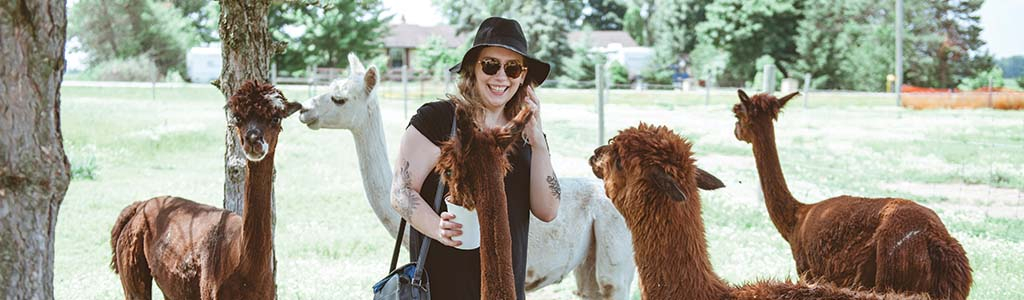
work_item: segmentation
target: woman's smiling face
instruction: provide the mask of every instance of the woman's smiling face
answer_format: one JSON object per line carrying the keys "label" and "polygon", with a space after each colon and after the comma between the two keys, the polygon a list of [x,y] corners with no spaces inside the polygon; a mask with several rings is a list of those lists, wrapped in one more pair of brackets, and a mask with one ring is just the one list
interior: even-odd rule
{"label": "woman's smiling face", "polygon": [[[488,109],[500,109],[512,98],[521,86],[526,77],[525,62],[523,56],[510,50],[500,47],[484,47],[478,56],[477,62],[474,68],[477,89],[482,98],[484,106]],[[501,67],[492,76],[485,73],[481,61],[499,62]],[[511,78],[506,74],[508,66],[517,64],[525,69],[515,78]]]}

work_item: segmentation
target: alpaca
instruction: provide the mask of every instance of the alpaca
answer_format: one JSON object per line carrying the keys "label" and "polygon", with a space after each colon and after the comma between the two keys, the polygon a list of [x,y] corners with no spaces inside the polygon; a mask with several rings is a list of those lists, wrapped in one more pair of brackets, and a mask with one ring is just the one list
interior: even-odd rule
{"label": "alpaca", "polygon": [[274,299],[276,289],[271,265],[273,251],[271,197],[275,150],[281,128],[280,121],[300,109],[301,105],[287,101],[279,90],[270,85],[247,81],[228,101],[227,105],[236,118],[231,122],[241,143],[248,165],[244,197],[244,210],[242,216],[217,208],[177,197],[161,196],[133,203],[121,212],[113,227],[110,240],[113,256],[110,266],[120,277],[126,299],[150,299],[153,279],[168,299]]}
{"label": "alpaca", "polygon": [[933,211],[910,200],[894,198],[864,198],[844,195],[812,204],[799,203],[789,192],[778,158],[773,123],[781,109],[797,92],[778,99],[767,94],[759,94],[750,99],[741,89],[739,93],[740,102],[733,107],[737,121],[734,132],[737,139],[752,144],[765,202],[771,219],[782,236],[789,244],[799,273],[803,279],[818,282],[830,282],[839,286],[870,288],[880,291],[928,292],[934,299],[964,299],[968,296],[972,280],[970,267],[965,252],[957,240],[950,235],[940,219]]}
{"label": "alpaca", "polygon": [[699,194],[697,190],[699,182],[721,182],[709,173],[697,171],[689,142],[663,126],[652,126],[642,123],[637,127],[623,130],[606,145],[597,148],[590,160],[593,173],[604,181],[608,196],[625,219],[632,234],[643,299],[916,299],[920,297],[895,294],[881,295],[839,288],[826,284],[810,284],[781,282],[764,280],[738,287],[730,286],[714,273],[708,256]]}
{"label": "alpaca", "polygon": [[[570,271],[574,272],[577,284],[576,294],[585,299],[628,299],[635,269],[631,256],[633,251],[628,238],[629,233],[622,218],[605,198],[601,184],[593,178],[559,178],[562,194],[557,218],[548,224],[531,216],[528,251],[527,273],[525,283],[526,290],[533,291],[561,281]],[[400,217],[390,206],[390,189],[393,170],[388,159],[382,118],[376,91],[379,75],[375,67],[365,68],[355,55],[349,54],[350,72],[349,78],[333,81],[327,93],[314,97],[305,103],[299,120],[312,129],[347,129],[351,131],[355,142],[365,193],[371,208],[392,237],[397,236]]]}
{"label": "alpaca", "polygon": [[452,203],[476,211],[479,217],[480,229],[481,295],[482,299],[514,299],[516,295],[512,259],[512,245],[504,180],[511,167],[506,154],[514,150],[514,142],[520,137],[525,124],[532,115],[532,111],[526,106],[506,126],[488,130],[481,130],[476,126],[467,110],[458,105],[456,111],[458,122],[456,137],[441,144],[441,153],[434,170],[442,175],[442,180],[448,184]]}

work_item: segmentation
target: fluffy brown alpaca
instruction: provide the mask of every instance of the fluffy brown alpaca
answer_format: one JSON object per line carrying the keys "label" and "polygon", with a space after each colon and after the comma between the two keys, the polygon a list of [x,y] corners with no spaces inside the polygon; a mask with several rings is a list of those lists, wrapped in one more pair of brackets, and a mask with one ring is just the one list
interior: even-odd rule
{"label": "fluffy brown alpaca", "polygon": [[178,197],[162,196],[131,204],[122,211],[111,232],[111,246],[113,251],[112,268],[120,276],[126,299],[149,299],[154,278],[167,299],[275,299],[275,285],[271,265],[273,246],[271,220],[271,195],[275,149],[281,128],[280,121],[301,108],[300,104],[288,102],[278,90],[269,84],[245,83],[237,93],[229,98],[228,106],[236,117],[233,122],[248,161],[243,217],[231,212]]}
{"label": "fluffy brown alpaca", "polygon": [[623,130],[606,145],[597,148],[590,161],[594,174],[605,181],[606,193],[623,216],[632,234],[636,264],[638,268],[643,299],[903,299],[916,297],[899,295],[880,295],[837,288],[827,284],[819,285],[770,281],[762,281],[738,287],[731,287],[714,273],[708,255],[697,182],[718,182],[711,174],[698,171],[692,158],[691,144],[662,125],[657,127],[641,123],[638,127]]}
{"label": "fluffy brown alpaca", "polygon": [[780,165],[776,148],[773,123],[781,109],[797,92],[778,99],[764,93],[750,98],[740,89],[740,102],[733,107],[737,120],[735,131],[736,138],[752,144],[765,201],[772,221],[785,240],[789,242],[799,275],[806,280],[833,283],[840,286],[869,288],[881,291],[925,292],[935,299],[964,299],[968,296],[972,280],[967,257],[961,245],[950,235],[940,219],[932,210],[905,199],[889,198],[872,199],[844,195],[812,204],[799,203],[789,192]]}
{"label": "fluffy brown alpaca", "polygon": [[456,137],[442,144],[440,158],[435,168],[441,175],[450,188],[451,202],[471,210],[475,209],[479,217],[480,229],[481,293],[482,299],[514,299],[516,295],[512,262],[511,236],[509,224],[504,182],[505,175],[510,171],[511,167],[506,155],[513,150],[514,142],[520,138],[525,124],[533,114],[528,107],[524,107],[516,117],[503,127],[489,130],[481,130],[476,126],[467,112],[461,107],[457,107],[456,112],[459,121]]}

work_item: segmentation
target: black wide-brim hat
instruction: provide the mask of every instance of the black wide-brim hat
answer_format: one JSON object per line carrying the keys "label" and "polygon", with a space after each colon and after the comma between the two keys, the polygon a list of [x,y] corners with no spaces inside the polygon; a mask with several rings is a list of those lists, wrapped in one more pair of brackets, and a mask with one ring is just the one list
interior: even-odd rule
{"label": "black wide-brim hat", "polygon": [[501,47],[517,53],[524,57],[526,66],[528,68],[525,82],[529,83],[532,82],[539,86],[547,77],[550,71],[550,64],[544,62],[529,55],[528,44],[520,25],[517,21],[498,17],[492,17],[483,21],[477,31],[473,45],[465,54],[461,62],[449,69],[450,72],[458,73],[462,70],[463,66],[474,66],[476,62],[471,62],[467,63],[467,59],[477,56],[481,48],[490,46]]}

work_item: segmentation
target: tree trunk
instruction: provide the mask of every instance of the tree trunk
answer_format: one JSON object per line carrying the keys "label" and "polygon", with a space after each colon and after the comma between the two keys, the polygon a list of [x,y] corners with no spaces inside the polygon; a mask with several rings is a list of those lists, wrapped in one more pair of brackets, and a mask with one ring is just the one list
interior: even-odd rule
{"label": "tree trunk", "polygon": [[[271,60],[277,48],[283,50],[283,47],[273,47],[271,34],[268,29],[269,0],[221,0],[219,31],[222,41],[222,72],[219,78],[212,83],[224,93],[225,100],[237,91],[247,79],[268,82]],[[226,129],[225,138],[226,149],[225,154],[225,175],[223,208],[239,215],[243,215],[245,183],[247,163],[235,130],[229,122]],[[271,229],[276,224],[275,199],[272,192],[271,197]],[[276,279],[276,255],[272,253],[271,271]],[[226,120],[233,119],[232,113],[225,107]]]}
{"label": "tree trunk", "polygon": [[66,31],[66,6],[64,0],[0,0],[0,97],[0,299],[53,299],[54,230],[58,213],[70,180],[69,165],[63,149],[59,110],[60,102],[59,91],[64,70],[64,55]]}
{"label": "tree trunk", "polygon": [[[223,64],[220,79],[214,82],[221,90],[226,100],[247,80],[267,81],[270,63],[273,53],[271,36],[268,27],[269,0],[248,1],[244,0],[221,0],[220,33],[222,40],[222,50]],[[231,125],[228,125],[225,136],[226,149],[225,160],[224,208],[241,215],[243,206],[243,197],[246,161],[235,132]],[[232,118],[230,111],[225,108],[225,113],[228,120]]]}

